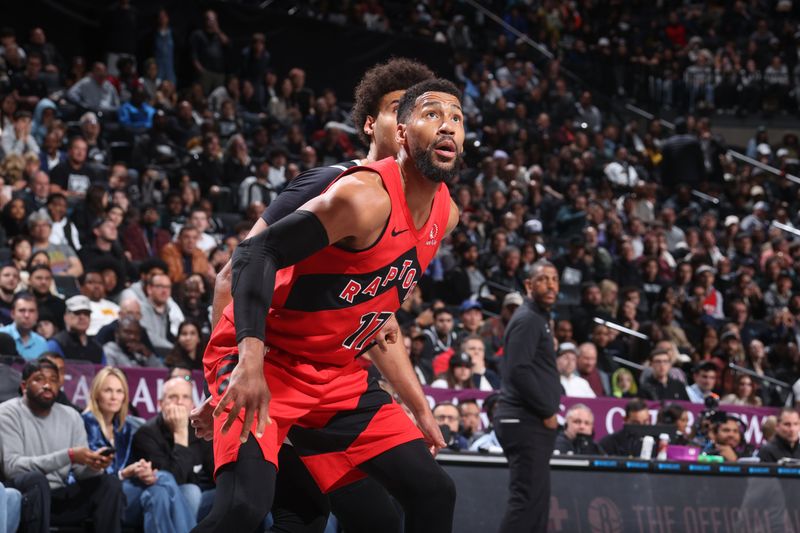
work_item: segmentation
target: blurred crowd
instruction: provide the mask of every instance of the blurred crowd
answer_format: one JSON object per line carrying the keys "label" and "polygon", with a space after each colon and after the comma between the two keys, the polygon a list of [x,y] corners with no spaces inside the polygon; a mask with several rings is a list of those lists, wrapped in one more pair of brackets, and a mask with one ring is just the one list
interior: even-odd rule
{"label": "blurred crowd", "polygon": [[[468,3],[425,1],[410,3],[368,0],[341,5],[327,2],[306,2],[306,14],[337,24],[358,24],[375,31],[398,32],[425,37],[450,45],[461,60],[471,61],[492,47],[502,55],[528,56],[531,50],[520,36],[525,36],[562,61],[563,66],[583,80],[593,80],[592,85],[604,94],[625,97],[651,110],[749,115],[798,113],[800,104],[800,6],[793,0],[751,0],[696,2],[628,2],[591,0],[522,2],[498,0],[480,3],[488,10],[501,16],[506,26],[501,29],[488,15]],[[476,86],[485,79],[478,77],[471,80]]]}
{"label": "blurred crowd", "polygon": [[[468,133],[464,169],[450,190],[462,213],[461,222],[397,315],[415,371],[424,385],[454,389],[497,390],[505,325],[526,295],[524,280],[536,260],[548,257],[559,269],[561,293],[552,318],[562,385],[566,396],[630,398],[627,419],[635,420],[643,399],[792,407],[800,392],[800,230],[798,185],[729,157],[725,140],[713,129],[711,109],[777,113],[797,108],[797,4],[753,1],[702,9],[675,3],[539,2],[490,5],[512,27],[546,46],[549,58],[461,3],[419,2],[410,9],[376,1],[355,2],[346,13],[312,1],[299,13],[339,24],[363,24],[372,30],[405,32],[451,45],[455,69],[446,74],[461,85]],[[35,451],[24,441],[2,438],[5,480],[23,491],[50,489],[54,498],[82,498],[81,509],[99,512],[95,491],[116,491],[130,502],[150,486],[166,502],[181,490],[189,511],[148,507],[135,516],[107,506],[94,520],[172,520],[181,531],[195,520],[210,484],[177,466],[172,470],[157,461],[158,454],[196,446],[200,465],[204,450],[185,434],[190,399],[164,396],[151,447],[137,456],[124,375],[113,369],[137,366],[166,368],[179,381],[201,366],[215,278],[239,242],[275,196],[302,170],[365,156],[346,103],[352,96],[317,87],[301,66],[278,72],[271,58],[279,50],[261,33],[231,38],[214,11],[180,44],[166,9],[148,21],[124,0],[106,13],[110,36],[101,58],[64,57],[42,28],[0,30],[0,354],[21,356],[29,363],[5,396],[8,420],[23,420],[16,385],[40,409],[53,409],[65,360],[88,361],[111,368],[97,375],[88,412],[61,411],[57,436]],[[436,418],[452,426],[454,448],[490,449],[498,444],[475,402],[437,406]],[[798,172],[798,137],[755,128],[745,153],[786,173]],[[608,98],[645,102],[678,113],[674,129],[613,113]],[[586,411],[568,412],[565,439],[574,440],[586,423]],[[179,79],[174,60],[178,45],[190,50],[192,76]],[[150,55],[142,57],[130,43],[149,25]],[[775,423],[789,425],[781,435],[796,435],[800,424],[788,410]],[[39,466],[30,458],[62,450],[52,462]],[[52,516],[63,520],[74,509],[62,502]],[[110,485],[83,482],[106,471]],[[785,439],[796,455],[797,437]],[[70,463],[83,467],[74,480]],[[613,454],[613,441],[599,447]],[[29,480],[32,469],[46,474]]]}

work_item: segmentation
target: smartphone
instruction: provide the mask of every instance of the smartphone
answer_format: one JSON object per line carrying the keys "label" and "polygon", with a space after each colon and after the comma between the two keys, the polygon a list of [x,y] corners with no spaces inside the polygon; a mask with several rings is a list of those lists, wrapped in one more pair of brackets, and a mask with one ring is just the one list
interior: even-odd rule
{"label": "smartphone", "polygon": [[101,455],[107,457],[114,454],[116,450],[112,447],[107,447],[97,452]]}

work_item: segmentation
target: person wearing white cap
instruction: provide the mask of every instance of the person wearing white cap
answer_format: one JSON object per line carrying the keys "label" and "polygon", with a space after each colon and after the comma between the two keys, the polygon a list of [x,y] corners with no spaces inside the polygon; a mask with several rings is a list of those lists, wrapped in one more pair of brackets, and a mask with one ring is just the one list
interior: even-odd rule
{"label": "person wearing white cap", "polygon": [[87,296],[77,295],[66,300],[66,311],[64,318],[66,325],[66,330],[60,332],[47,342],[48,350],[60,354],[66,359],[86,361],[96,364],[104,363],[105,359],[102,347],[91,337],[87,335],[91,320],[92,309],[91,302]]}
{"label": "person wearing white cap", "polygon": [[728,215],[724,220],[724,226],[727,228],[734,225],[738,225],[740,222],[740,218],[735,215]]}
{"label": "person wearing white cap", "polygon": [[703,300],[703,306],[705,313],[717,319],[723,319],[725,316],[723,310],[724,303],[722,294],[714,286],[715,275],[716,273],[715,269],[708,265],[701,265],[696,270],[695,275],[698,285],[704,289],[705,293]]}
{"label": "person wearing white cap", "polygon": [[757,231],[761,231],[766,230],[768,223],[767,214],[769,210],[769,204],[764,201],[757,201],[753,207],[753,213],[745,217],[741,222],[740,227],[742,231],[750,233]]}
{"label": "person wearing white cap", "polygon": [[595,398],[596,396],[588,381],[576,374],[577,364],[577,349],[574,343],[562,343],[559,347],[556,363],[560,378],[560,382],[565,394],[570,397],[589,398]]}

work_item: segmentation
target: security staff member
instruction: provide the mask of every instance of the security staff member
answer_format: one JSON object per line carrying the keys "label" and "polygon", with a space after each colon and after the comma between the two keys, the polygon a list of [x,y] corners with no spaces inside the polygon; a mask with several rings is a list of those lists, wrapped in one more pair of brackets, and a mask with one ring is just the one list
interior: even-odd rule
{"label": "security staff member", "polygon": [[509,463],[509,500],[500,529],[500,533],[543,532],[547,529],[550,500],[550,481],[549,460],[553,451],[558,423],[556,417],[559,404],[561,389],[557,370],[553,336],[549,324],[549,313],[559,294],[559,275],[554,265],[547,261],[539,261],[533,265],[530,276],[525,282],[528,299],[513,315],[505,331],[501,397],[495,418],[496,434]]}

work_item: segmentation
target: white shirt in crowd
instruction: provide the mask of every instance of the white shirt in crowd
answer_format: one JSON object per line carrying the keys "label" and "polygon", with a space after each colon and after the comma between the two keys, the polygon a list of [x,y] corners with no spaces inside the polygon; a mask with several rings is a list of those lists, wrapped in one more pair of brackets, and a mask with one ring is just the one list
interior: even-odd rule
{"label": "white shirt in crowd", "polygon": [[564,389],[566,396],[582,398],[596,398],[596,394],[592,389],[588,381],[581,377],[576,375],[572,375],[568,377],[561,375],[560,380],[561,384]]}

